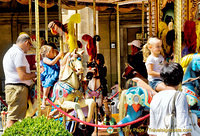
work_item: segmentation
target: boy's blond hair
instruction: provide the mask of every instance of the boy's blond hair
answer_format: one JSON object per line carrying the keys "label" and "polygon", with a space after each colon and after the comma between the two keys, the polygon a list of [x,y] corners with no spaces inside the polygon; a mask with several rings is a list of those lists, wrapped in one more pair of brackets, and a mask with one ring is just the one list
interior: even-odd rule
{"label": "boy's blond hair", "polygon": [[53,48],[51,46],[47,45],[43,45],[40,50],[40,53],[42,58],[46,57],[46,54],[50,52],[49,51]]}
{"label": "boy's blond hair", "polygon": [[[144,45],[142,49],[143,53],[143,60],[145,63],[148,57],[151,53],[150,48],[149,50],[150,46],[153,46],[159,42],[161,42],[162,45],[162,42],[159,38],[155,37],[152,38],[149,38],[146,44]],[[161,51],[161,55],[164,56],[164,53],[162,49]]]}

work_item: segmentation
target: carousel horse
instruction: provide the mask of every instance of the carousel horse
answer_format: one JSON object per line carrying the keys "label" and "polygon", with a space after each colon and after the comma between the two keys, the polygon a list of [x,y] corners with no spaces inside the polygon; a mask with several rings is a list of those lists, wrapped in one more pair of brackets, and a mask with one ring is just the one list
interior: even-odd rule
{"label": "carousel horse", "polygon": [[73,50],[78,48],[77,40],[75,34],[74,24],[76,23],[80,23],[81,21],[81,19],[80,14],[74,14],[69,18],[68,23],[64,24],[60,23],[62,22],[56,21],[51,21],[48,25],[48,26],[50,29],[52,34],[56,35],[58,34],[65,37],[65,40],[68,41],[69,47],[69,52],[72,52]]}
{"label": "carousel horse", "polygon": [[89,81],[86,92],[85,93],[85,98],[91,98],[95,97],[96,99],[96,101],[98,105],[99,106],[101,107],[102,105],[103,97],[101,89],[100,79],[98,78],[99,74],[97,67],[97,66],[96,62],[91,62],[87,64],[88,69],[86,77]]}
{"label": "carousel horse", "polygon": [[[94,111],[95,103],[93,99],[84,99],[83,94],[80,90],[79,92],[80,82],[78,76],[80,74],[83,72],[83,68],[81,58],[83,51],[77,53],[75,49],[72,53],[67,53],[63,59],[61,63],[61,69],[59,79],[59,81],[54,85],[52,94],[50,94],[50,99],[55,103],[53,104],[59,105],[62,109],[66,109],[68,111],[75,110],[77,114],[80,119],[81,120],[85,121],[85,117],[81,108],[84,107],[88,106],[88,115],[86,121],[89,122],[93,119],[92,118]],[[31,93],[33,98],[37,97],[36,93],[37,94],[35,89],[33,89]],[[33,108],[35,104],[36,106],[36,99],[33,99],[34,103],[34,105],[31,105],[28,107]],[[34,114],[29,114],[29,116]],[[35,108],[34,111],[36,110]]]}
{"label": "carousel horse", "polygon": [[[95,104],[95,103],[93,99],[84,99],[83,93],[80,90],[79,92],[80,86],[80,82],[78,76],[80,74],[83,72],[83,67],[82,65],[80,53],[79,54],[74,51],[74,52],[66,54],[61,65],[61,70],[59,78],[60,82],[59,80],[54,86],[53,91],[53,95],[51,98],[52,101],[56,104],[60,105],[60,107],[67,110],[74,109],[81,120],[85,121],[85,117],[81,108],[88,106],[88,115],[86,121],[89,122],[91,121],[94,111],[93,112]],[[83,53],[82,51],[81,54]]]}
{"label": "carousel horse", "polygon": [[[142,114],[143,116],[143,109],[144,111],[146,107],[148,111],[149,107],[150,109],[150,103],[152,99],[152,93],[150,91],[140,87],[136,86],[135,86],[123,91],[120,98],[120,114],[124,114],[125,113],[124,118],[117,123],[118,125],[130,122],[135,120],[141,116]],[[122,136],[124,135],[122,129],[123,128],[119,128],[119,135]],[[136,85],[137,83],[138,82],[134,82],[135,84]],[[121,111],[125,110],[125,112],[123,112]],[[138,80],[140,79],[135,79]]]}
{"label": "carousel horse", "polygon": [[[135,69],[128,64],[126,64],[125,72],[123,73],[122,77],[123,77],[129,80],[127,81],[126,85],[126,88],[128,88],[128,90],[124,90],[121,95],[120,99],[119,112],[120,117],[123,117],[123,119],[116,124],[123,124],[128,122],[133,121],[140,117],[140,116],[144,114],[144,109],[148,111],[148,110],[150,107],[150,103],[152,99],[153,95],[157,94],[156,93],[156,91],[151,88],[147,83],[147,80],[136,71],[135,70]],[[123,128],[119,128],[119,135],[122,136],[124,135],[122,129]],[[138,123],[137,125],[134,127],[137,127]]]}
{"label": "carousel horse", "polygon": [[101,114],[100,113],[101,120],[104,114],[102,107],[103,101],[103,96],[101,88],[100,77],[99,79],[99,74],[96,62],[91,62],[87,64],[88,69],[86,77],[88,81],[89,80],[88,84],[87,89],[85,92],[85,97],[86,99],[95,98],[96,104],[97,102],[98,110]]}
{"label": "carousel horse", "polygon": [[[182,88],[184,93],[186,94],[188,103],[190,106],[194,106],[196,103],[199,108],[200,104],[200,96],[199,98],[200,92],[200,82],[199,78],[200,74],[200,54],[194,53],[196,54],[190,54],[182,58],[181,65],[185,67],[186,67],[185,73],[183,79],[183,83]],[[198,116],[200,116],[200,113],[198,113]],[[197,111],[199,109],[198,107]],[[187,68],[186,66],[187,63]]]}
{"label": "carousel horse", "polygon": [[87,88],[87,90],[85,92],[85,98],[95,98],[95,100],[98,106],[98,110],[99,110],[101,114],[104,114],[102,107],[103,97],[100,79],[99,70],[96,62],[97,54],[96,42],[99,41],[100,41],[100,36],[96,35],[93,37],[87,34],[86,34],[82,36],[82,39],[87,42],[87,43],[86,47],[89,58],[89,60],[87,66],[87,73],[86,77],[89,82]]}

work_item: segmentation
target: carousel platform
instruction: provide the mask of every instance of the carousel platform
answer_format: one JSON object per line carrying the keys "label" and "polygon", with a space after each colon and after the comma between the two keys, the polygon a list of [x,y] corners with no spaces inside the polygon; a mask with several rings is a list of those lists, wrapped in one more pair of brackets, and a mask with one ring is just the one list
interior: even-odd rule
{"label": "carousel platform", "polygon": [[[118,130],[116,129],[115,128],[112,134],[110,134],[108,133],[106,128],[102,128],[104,129],[98,129],[98,136],[118,136]],[[95,130],[92,135],[93,136],[97,136],[96,131],[97,130]]]}

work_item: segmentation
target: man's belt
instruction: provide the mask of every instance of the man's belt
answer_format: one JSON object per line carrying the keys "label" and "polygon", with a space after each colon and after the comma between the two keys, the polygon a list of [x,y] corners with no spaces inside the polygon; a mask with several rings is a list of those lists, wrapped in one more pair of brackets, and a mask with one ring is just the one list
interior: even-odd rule
{"label": "man's belt", "polygon": [[23,86],[27,87],[29,89],[31,87],[23,83],[7,83],[4,85],[10,85]]}

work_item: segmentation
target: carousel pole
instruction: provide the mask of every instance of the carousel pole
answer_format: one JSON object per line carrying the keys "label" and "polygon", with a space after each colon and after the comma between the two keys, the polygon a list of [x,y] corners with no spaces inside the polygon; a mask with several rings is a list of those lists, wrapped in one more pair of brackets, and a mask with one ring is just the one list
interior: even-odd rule
{"label": "carousel pole", "polygon": [[96,0],[93,0],[93,15],[94,29],[94,37],[96,34]]}
{"label": "carousel pole", "polygon": [[38,116],[41,116],[41,106],[40,108],[41,102],[41,96],[40,85],[41,87],[40,82],[40,43],[39,39],[40,41],[39,26],[39,13],[38,0],[35,0],[35,22],[36,38],[36,53],[37,69],[37,94],[38,92],[37,96],[38,110]]}
{"label": "carousel pole", "polygon": [[144,45],[144,1],[142,1],[142,42]]}
{"label": "carousel pole", "polygon": [[[158,15],[158,21],[157,25],[159,26],[159,24],[161,20],[163,15],[162,12],[162,0],[158,0],[158,11],[157,9]],[[159,38],[161,38],[159,34],[158,37]],[[159,29],[159,28],[158,27],[158,29]]]}
{"label": "carousel pole", "polygon": [[[93,23],[94,37],[96,34],[96,0],[93,0]],[[97,102],[95,108],[95,124],[98,124],[98,120],[97,113],[98,108],[97,105],[98,107]],[[98,127],[95,127],[96,135],[97,136],[98,136]],[[94,87],[96,85],[96,81],[95,80]],[[94,97],[95,101],[96,102],[96,97],[95,99]]]}
{"label": "carousel pole", "polygon": [[47,0],[45,0],[45,39],[48,44],[48,20],[47,7]]}
{"label": "carousel pole", "polygon": [[118,63],[117,61],[118,74],[118,78],[119,92],[119,96],[121,96],[121,90],[122,92],[121,87],[121,66],[120,61],[121,63],[120,56],[120,32],[119,34],[120,30],[119,17],[119,5],[117,2],[117,59]]}
{"label": "carousel pole", "polygon": [[181,1],[179,0],[175,0],[174,4],[174,8],[175,12],[174,10],[175,16],[175,25],[174,23],[175,27],[174,25],[176,35],[175,42],[175,48],[174,52],[175,52],[174,56],[175,58],[175,62],[180,63],[181,59]]}
{"label": "carousel pole", "polygon": [[31,36],[32,32],[32,0],[29,0],[29,33]]}
{"label": "carousel pole", "polygon": [[[59,10],[58,8],[59,12],[59,20],[62,24],[62,13],[61,9],[62,11],[61,0],[58,0],[58,4]],[[64,52],[63,51],[63,36],[62,35],[58,36],[60,37],[60,51]]]}
{"label": "carousel pole", "polygon": [[[59,20],[62,24],[62,11],[61,0],[58,0],[59,14]],[[64,52],[63,51],[63,36],[60,34],[59,38],[60,36],[60,51]],[[63,124],[66,129],[66,115],[63,115]],[[61,109],[64,110],[65,112],[65,109]]]}
{"label": "carousel pole", "polygon": [[157,13],[156,20],[157,18],[156,30],[157,36],[159,32],[158,33],[159,29],[158,27],[160,20],[160,0],[157,0],[157,7],[156,5],[157,9]]}
{"label": "carousel pole", "polygon": [[149,36],[152,37],[152,8],[151,5],[152,7],[152,2],[153,1],[149,0]]}
{"label": "carousel pole", "polygon": [[[76,22],[76,38],[78,41],[78,24]],[[78,4],[77,0],[75,2],[76,11],[75,11],[77,15],[78,11],[78,9],[77,11],[78,7],[77,8]]]}

